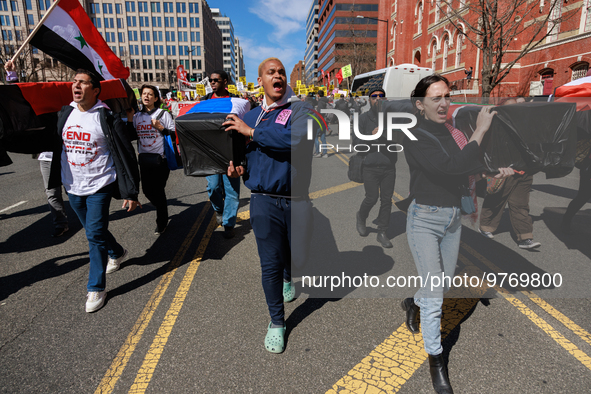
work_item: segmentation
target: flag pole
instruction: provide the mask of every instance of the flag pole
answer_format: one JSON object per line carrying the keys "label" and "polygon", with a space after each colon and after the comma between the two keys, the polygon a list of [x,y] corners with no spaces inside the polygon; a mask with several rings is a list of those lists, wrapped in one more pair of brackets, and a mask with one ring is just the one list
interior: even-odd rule
{"label": "flag pole", "polygon": [[10,61],[14,63],[15,60],[18,56],[23,51],[25,47],[32,39],[37,32],[41,27],[50,14],[58,4],[61,0],[56,0],[50,7],[47,11],[46,13],[43,17],[38,23],[34,29],[29,35],[25,41],[17,51]]}

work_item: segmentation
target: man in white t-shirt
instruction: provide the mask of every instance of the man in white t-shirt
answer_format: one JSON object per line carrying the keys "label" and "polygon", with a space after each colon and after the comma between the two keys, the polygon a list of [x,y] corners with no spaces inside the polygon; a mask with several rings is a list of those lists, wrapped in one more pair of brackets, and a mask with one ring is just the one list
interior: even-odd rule
{"label": "man in white t-shirt", "polygon": [[110,200],[114,196],[124,198],[123,208],[128,207],[128,212],[132,211],[138,206],[139,174],[135,152],[126,134],[125,124],[118,114],[114,115],[98,97],[100,90],[100,82],[94,73],[84,70],[77,70],[72,88],[74,101],[68,106],[63,107],[58,116],[58,129],[63,143],[60,151],[54,151],[49,186],[53,186],[58,175],[68,195],[70,204],[85,229],[89,245],[90,268],[87,290],[86,312],[95,312],[103,306],[106,296],[106,274],[117,270],[127,253],[108,230]]}

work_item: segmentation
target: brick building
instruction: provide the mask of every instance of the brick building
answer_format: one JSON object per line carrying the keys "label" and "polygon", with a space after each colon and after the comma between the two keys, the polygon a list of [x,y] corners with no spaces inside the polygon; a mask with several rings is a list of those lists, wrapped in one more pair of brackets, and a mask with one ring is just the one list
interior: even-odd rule
{"label": "brick building", "polygon": [[[463,26],[458,29],[450,21],[446,13],[437,6],[442,0],[419,0],[413,1],[391,0],[380,0],[379,18],[389,20],[390,27],[387,38],[383,29],[378,29],[377,68],[382,68],[387,58],[389,65],[409,63],[432,68],[449,79],[454,89],[451,95],[479,96],[482,92],[482,52],[463,36],[466,34],[474,39],[475,35]],[[505,96],[551,94],[554,88],[585,75],[591,62],[591,0],[561,2],[561,7],[555,6],[549,19],[564,17],[563,21],[555,26],[548,37],[515,64],[508,75],[492,92],[493,96]],[[530,41],[531,34],[516,35],[502,64],[512,61],[518,52]],[[540,1],[533,15],[524,17],[523,26],[531,25],[533,16],[537,19],[547,16],[555,0]],[[476,25],[477,15],[471,15],[469,9],[465,7],[462,16]],[[472,83],[467,84],[464,68],[474,68]],[[462,5],[470,0],[453,0],[452,7],[456,3],[462,13]],[[551,26],[546,26],[539,34],[545,34]],[[520,17],[517,13],[515,21],[520,22]]]}
{"label": "brick building", "polygon": [[[330,80],[336,84],[335,74],[342,67],[348,64],[338,61],[338,55],[346,50],[346,46],[353,41],[374,46],[378,38],[378,30],[386,30],[386,23],[378,21],[379,0],[318,0],[318,8],[318,70],[322,70],[329,75]],[[353,65],[354,74],[358,73]],[[316,75],[321,79],[323,77]]]}
{"label": "brick building", "polygon": [[305,70],[304,61],[300,60],[294,67],[290,75],[290,79],[289,84],[295,91],[297,84],[296,80],[301,80],[304,85],[305,83]]}

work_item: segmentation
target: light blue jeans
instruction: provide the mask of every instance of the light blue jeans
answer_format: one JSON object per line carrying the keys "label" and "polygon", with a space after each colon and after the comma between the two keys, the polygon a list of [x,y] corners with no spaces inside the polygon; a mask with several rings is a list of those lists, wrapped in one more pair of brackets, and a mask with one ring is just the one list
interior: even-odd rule
{"label": "light blue jeans", "polygon": [[[319,153],[323,155],[327,153],[326,144],[326,134],[325,132],[321,134],[318,134],[316,138],[314,140],[314,154],[318,154]],[[319,138],[323,145],[322,149],[320,149]]]}
{"label": "light blue jeans", "polygon": [[459,250],[461,234],[461,215],[459,207],[442,207],[417,204],[414,200],[409,207],[407,218],[407,238],[419,275],[422,279],[422,287],[414,296],[415,303],[420,307],[421,327],[425,350],[430,355],[437,355],[442,353],[440,325],[442,313],[443,296],[448,291],[454,276]]}
{"label": "light blue jeans", "polygon": [[207,189],[210,201],[215,212],[222,213],[223,215],[223,221],[222,225],[225,227],[234,227],[236,223],[237,212],[239,207],[240,181],[240,178],[231,178],[224,174],[217,174],[215,175],[207,176]]}

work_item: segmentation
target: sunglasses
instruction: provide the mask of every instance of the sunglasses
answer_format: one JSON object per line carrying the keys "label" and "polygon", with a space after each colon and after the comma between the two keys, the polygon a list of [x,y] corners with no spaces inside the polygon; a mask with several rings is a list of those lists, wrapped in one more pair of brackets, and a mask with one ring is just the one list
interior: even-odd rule
{"label": "sunglasses", "polygon": [[374,98],[383,98],[386,96],[383,94],[378,94],[376,95],[372,95],[369,97]]}
{"label": "sunglasses", "polygon": [[209,80],[211,81],[209,82],[216,83],[220,83],[224,80],[221,79],[213,78]]}

